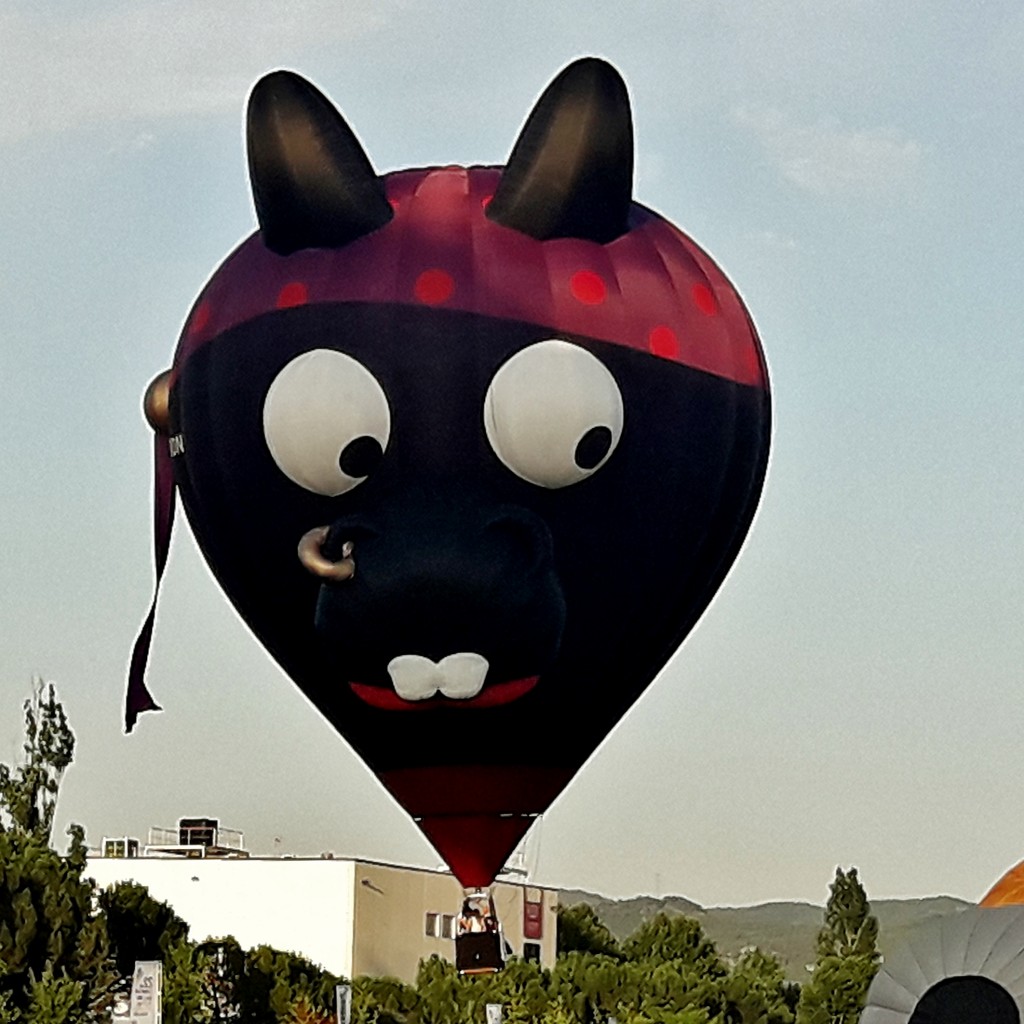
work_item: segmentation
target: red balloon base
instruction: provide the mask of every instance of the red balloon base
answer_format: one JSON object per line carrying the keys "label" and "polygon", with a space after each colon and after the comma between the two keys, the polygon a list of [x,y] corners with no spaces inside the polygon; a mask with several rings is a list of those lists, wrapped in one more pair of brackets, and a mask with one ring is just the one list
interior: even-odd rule
{"label": "red balloon base", "polygon": [[421,830],[438,851],[462,885],[468,888],[484,888],[492,882],[537,816],[546,809],[568,782],[573,773],[562,768],[513,766],[459,766],[403,769],[382,773],[381,780],[403,808],[414,817]]}

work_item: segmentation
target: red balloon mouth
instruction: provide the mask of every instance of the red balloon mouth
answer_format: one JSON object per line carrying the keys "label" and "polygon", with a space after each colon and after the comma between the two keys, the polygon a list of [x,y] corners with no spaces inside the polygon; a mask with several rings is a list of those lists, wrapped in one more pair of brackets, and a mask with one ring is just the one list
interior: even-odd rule
{"label": "red balloon mouth", "polygon": [[519,699],[532,690],[538,681],[538,675],[488,686],[479,694],[471,699],[461,700],[439,696],[420,701],[407,701],[390,689],[353,682],[349,684],[353,693],[368,705],[381,710],[394,711],[416,711],[440,708],[470,708],[477,709],[501,706]]}

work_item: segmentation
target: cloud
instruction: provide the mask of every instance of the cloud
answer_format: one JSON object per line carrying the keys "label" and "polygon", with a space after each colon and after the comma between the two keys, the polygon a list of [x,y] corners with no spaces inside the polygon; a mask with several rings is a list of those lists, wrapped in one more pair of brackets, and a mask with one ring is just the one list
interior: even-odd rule
{"label": "cloud", "polygon": [[237,110],[238,100],[260,73],[285,63],[307,47],[350,42],[377,31],[401,0],[281,0],[276,4],[231,0],[211,4],[204,0],[181,0],[148,4],[90,5],[83,12],[52,14],[43,6],[12,6],[0,14],[0,110],[0,143],[82,127],[168,117],[205,115]]}
{"label": "cloud", "polygon": [[895,128],[845,129],[833,120],[821,121],[813,125],[796,123],[792,118],[777,109],[741,107],[734,111],[735,122],[752,131],[770,160],[787,180],[804,190],[824,196],[874,197],[897,194],[905,189],[915,178],[925,153],[923,145]]}

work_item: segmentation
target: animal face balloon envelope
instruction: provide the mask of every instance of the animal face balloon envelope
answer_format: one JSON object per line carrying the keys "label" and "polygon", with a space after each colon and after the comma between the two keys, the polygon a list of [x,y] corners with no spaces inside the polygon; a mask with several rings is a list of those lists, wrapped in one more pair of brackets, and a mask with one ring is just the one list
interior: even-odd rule
{"label": "animal face balloon envelope", "polygon": [[[631,200],[633,149],[630,109],[624,85],[610,65],[588,58],[566,67],[537,102],[505,167],[434,167],[377,176],[345,121],[319,92],[295,74],[276,71],[256,84],[248,112],[249,163],[259,229],[217,269],[188,317],[170,372],[148,396],[149,415],[158,430],[158,569],[166,552],[174,478],[198,542],[224,590],[258,638],[415,819],[465,885],[487,885],[535,816],[545,809],[657,673],[702,613],[737,553],[754,511],[765,471],[770,420],[767,376],[755,329],[735,290],[707,255],[670,223]],[[152,616],[133,657],[128,720],[152,703],[141,682]]]}

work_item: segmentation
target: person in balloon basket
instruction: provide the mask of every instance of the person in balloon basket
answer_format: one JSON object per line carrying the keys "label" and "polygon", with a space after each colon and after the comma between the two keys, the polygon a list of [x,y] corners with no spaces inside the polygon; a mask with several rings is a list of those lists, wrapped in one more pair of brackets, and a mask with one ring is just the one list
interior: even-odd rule
{"label": "person in balloon basket", "polygon": [[497,921],[493,914],[473,904],[470,899],[465,899],[458,922],[458,934],[497,932]]}

